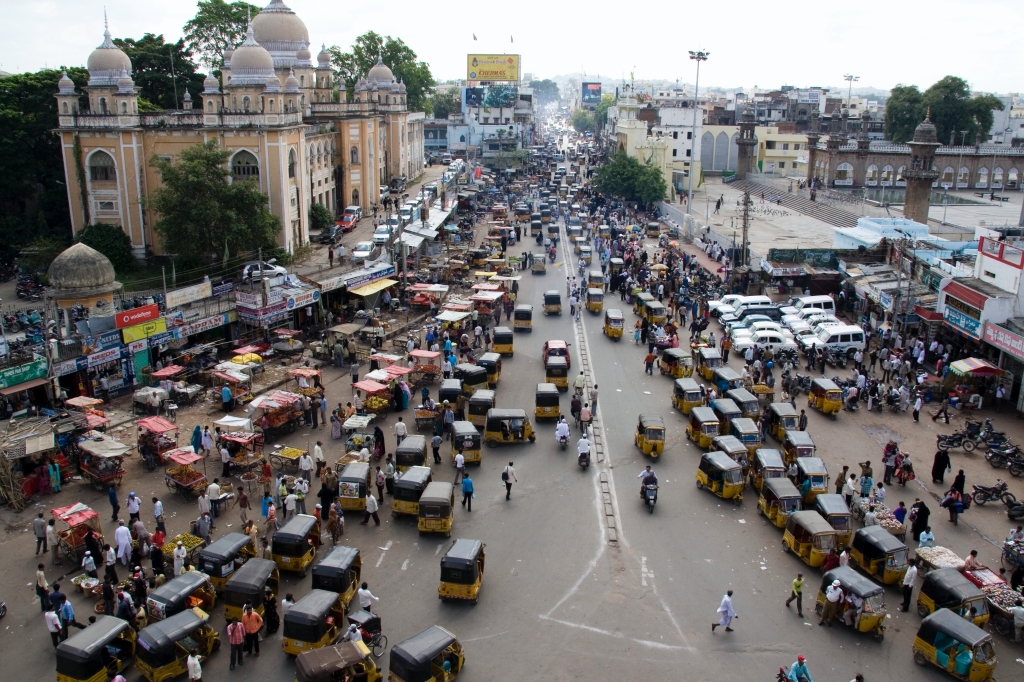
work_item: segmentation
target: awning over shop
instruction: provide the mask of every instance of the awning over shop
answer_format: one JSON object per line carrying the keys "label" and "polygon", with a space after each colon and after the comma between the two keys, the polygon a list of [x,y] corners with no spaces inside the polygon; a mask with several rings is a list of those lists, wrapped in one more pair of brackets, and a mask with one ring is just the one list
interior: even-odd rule
{"label": "awning over shop", "polygon": [[0,394],[4,395],[8,395],[40,386],[45,384],[49,381],[44,378],[32,380],[4,388],[0,388]]}
{"label": "awning over shop", "polygon": [[966,359],[953,362],[950,366],[950,370],[955,373],[960,375],[983,376],[993,376],[1003,374],[1003,370],[982,359],[974,358]]}
{"label": "awning over shop", "polygon": [[470,313],[445,310],[438,314],[436,319],[437,319],[443,322],[458,322],[465,319],[470,316]]}
{"label": "awning over shop", "polygon": [[141,429],[145,429],[156,434],[160,434],[178,429],[177,425],[157,416],[145,418],[137,421],[137,427]]}
{"label": "awning over shop", "polygon": [[395,280],[391,279],[382,279],[370,283],[350,291],[349,293],[359,296],[365,296],[374,294],[399,283]]}
{"label": "awning over shop", "polygon": [[228,415],[214,422],[217,425],[223,426],[234,431],[253,432],[253,426],[251,420],[247,418],[235,417]]}
{"label": "awning over shop", "polygon": [[97,440],[83,439],[78,445],[80,449],[92,455],[103,458],[119,457],[122,456],[130,450],[131,446],[109,439]]}
{"label": "awning over shop", "polygon": [[407,231],[395,242],[405,244],[411,248],[416,249],[420,247],[424,241],[424,237],[415,234],[411,234]]}
{"label": "awning over shop", "polygon": [[170,378],[185,370],[185,367],[176,365],[170,365],[159,370],[152,372],[151,377],[162,379],[163,378]]}

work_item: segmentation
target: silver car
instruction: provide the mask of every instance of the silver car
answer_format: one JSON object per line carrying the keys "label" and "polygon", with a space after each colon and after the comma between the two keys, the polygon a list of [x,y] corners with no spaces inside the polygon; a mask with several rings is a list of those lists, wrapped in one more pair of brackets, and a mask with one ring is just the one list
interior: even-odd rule
{"label": "silver car", "polygon": [[283,276],[287,274],[287,269],[282,266],[276,265],[276,259],[272,259],[268,261],[255,261],[249,262],[243,265],[240,275],[242,280],[253,280],[257,281],[262,279]]}

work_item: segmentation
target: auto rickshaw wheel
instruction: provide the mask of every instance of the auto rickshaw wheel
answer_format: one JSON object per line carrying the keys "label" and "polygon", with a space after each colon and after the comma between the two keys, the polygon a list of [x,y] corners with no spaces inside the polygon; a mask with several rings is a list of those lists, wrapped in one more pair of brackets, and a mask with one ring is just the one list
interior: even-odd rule
{"label": "auto rickshaw wheel", "polygon": [[928,662],[926,658],[923,653],[916,651],[914,653],[914,659],[915,663],[923,666],[927,665]]}
{"label": "auto rickshaw wheel", "polygon": [[927,617],[931,612],[927,608],[927,607],[919,603],[917,609],[919,616],[923,618]]}
{"label": "auto rickshaw wheel", "polygon": [[819,616],[822,614],[823,610],[823,604],[821,603],[816,602],[815,607],[815,611]]}
{"label": "auto rickshaw wheel", "polygon": [[782,548],[784,553],[790,553],[791,549],[785,541],[784,539],[782,543]]}
{"label": "auto rickshaw wheel", "polygon": [[733,498],[733,501],[735,505],[740,506],[742,503],[742,496],[738,496]]}
{"label": "auto rickshaw wheel", "polygon": [[498,443],[495,439],[489,439],[487,442],[489,447],[493,448],[497,447]]}
{"label": "auto rickshaw wheel", "polygon": [[697,489],[703,489],[704,486],[702,484],[698,479],[696,482]]}
{"label": "auto rickshaw wheel", "polygon": [[532,443],[536,441],[536,434],[532,433],[531,434],[529,437],[529,441]]}
{"label": "auto rickshaw wheel", "polygon": [[837,420],[837,416],[838,414],[837,412],[833,412],[831,415],[832,420],[835,421]]}
{"label": "auto rickshaw wheel", "polygon": [[884,633],[882,632],[877,632],[873,635],[876,642],[881,642],[884,640]]}

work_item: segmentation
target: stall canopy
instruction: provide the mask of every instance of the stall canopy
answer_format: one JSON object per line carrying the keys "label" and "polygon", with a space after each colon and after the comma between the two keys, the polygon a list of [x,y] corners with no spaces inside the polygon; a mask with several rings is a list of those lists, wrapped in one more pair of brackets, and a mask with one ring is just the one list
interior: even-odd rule
{"label": "stall canopy", "polygon": [[78,445],[80,449],[92,455],[105,458],[117,457],[122,456],[129,451],[131,447],[120,442],[108,439],[98,440],[87,440],[80,441]]}
{"label": "stall canopy", "polygon": [[367,393],[374,393],[386,390],[387,386],[383,385],[371,380],[363,380],[353,384],[353,387],[364,391]]}
{"label": "stall canopy", "polygon": [[238,355],[245,355],[251,353],[260,353],[266,350],[267,346],[263,344],[250,344],[235,350],[234,353]]}
{"label": "stall canopy", "polygon": [[420,247],[424,241],[423,237],[405,232],[395,243],[403,243],[407,245],[412,249],[416,249]]}
{"label": "stall canopy", "polygon": [[214,372],[213,375],[214,376],[230,383],[241,383],[250,381],[250,376],[238,371],[225,369],[223,370]]}
{"label": "stall canopy", "polygon": [[186,367],[175,365],[170,365],[151,373],[151,377],[161,379],[172,377],[184,371]]}
{"label": "stall canopy", "polygon": [[137,422],[138,428],[143,428],[154,433],[159,434],[175,430],[179,427],[174,424],[161,417],[155,416],[142,419]]}
{"label": "stall canopy", "polygon": [[235,417],[229,415],[223,417],[215,422],[216,425],[222,426],[228,429],[239,431],[249,432],[253,432],[253,426],[251,420],[247,418]]}
{"label": "stall canopy", "polygon": [[47,384],[49,380],[44,378],[39,378],[14,385],[8,387],[0,388],[0,394],[7,395],[15,393]]}
{"label": "stall canopy", "polygon": [[65,401],[65,405],[68,406],[83,408],[102,404],[102,400],[86,396],[76,396],[78,397],[71,398]]}
{"label": "stall canopy", "polygon": [[304,367],[288,370],[287,375],[295,377],[301,376],[309,378],[321,376],[321,371],[317,369]]}
{"label": "stall canopy", "polygon": [[458,322],[465,319],[470,316],[471,313],[446,310],[437,315],[436,319],[443,322]]}
{"label": "stall canopy", "polygon": [[303,396],[296,394],[283,391],[276,391],[268,395],[260,396],[255,399],[249,404],[248,409],[250,411],[260,408],[272,410],[281,407],[291,405],[300,400]]}
{"label": "stall canopy", "polygon": [[203,457],[195,453],[190,446],[187,448],[180,448],[164,454],[164,459],[172,461],[180,465],[189,465],[194,463],[203,459]]}
{"label": "stall canopy", "polygon": [[359,296],[365,296],[374,294],[399,283],[396,280],[385,278],[362,286],[352,290],[349,293]]}
{"label": "stall canopy", "polygon": [[52,509],[51,514],[56,518],[62,521],[72,528],[98,516],[98,513],[83,503],[78,502],[66,507]]}
{"label": "stall canopy", "polygon": [[105,417],[92,413],[87,413],[86,415],[87,424],[90,430],[95,429],[110,423],[111,420]]}
{"label": "stall canopy", "polygon": [[982,359],[974,358],[966,359],[953,362],[950,366],[950,370],[955,373],[960,375],[983,376],[993,376],[1003,374],[1003,370]]}
{"label": "stall canopy", "polygon": [[237,355],[230,361],[237,364],[260,364],[264,361],[261,356],[255,353],[250,352],[241,355]]}
{"label": "stall canopy", "polygon": [[440,351],[431,351],[419,349],[414,349],[409,355],[412,357],[426,359],[435,359],[440,356]]}

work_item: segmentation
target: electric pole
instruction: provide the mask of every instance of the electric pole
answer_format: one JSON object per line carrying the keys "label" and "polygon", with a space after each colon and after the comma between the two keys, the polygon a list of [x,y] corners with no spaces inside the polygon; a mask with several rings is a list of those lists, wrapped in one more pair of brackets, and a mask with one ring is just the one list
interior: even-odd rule
{"label": "electric pole", "polygon": [[742,231],[742,240],[740,248],[740,264],[744,266],[748,265],[747,249],[748,239],[749,217],[749,210],[750,200],[749,189],[744,194],[743,200]]}

